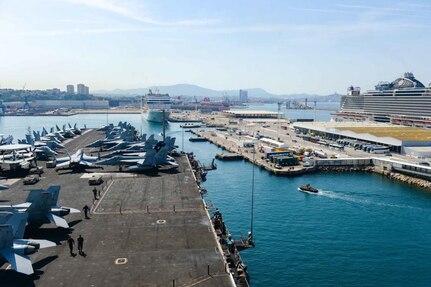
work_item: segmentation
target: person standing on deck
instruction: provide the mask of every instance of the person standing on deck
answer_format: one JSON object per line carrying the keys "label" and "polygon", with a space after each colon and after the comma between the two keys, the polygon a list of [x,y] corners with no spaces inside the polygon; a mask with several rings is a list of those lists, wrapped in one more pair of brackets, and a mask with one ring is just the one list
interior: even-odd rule
{"label": "person standing on deck", "polygon": [[84,239],[80,234],[77,240],[78,244],[78,250],[80,255],[82,255],[83,251],[83,245]]}
{"label": "person standing on deck", "polygon": [[72,256],[76,255],[73,253],[73,249],[75,242],[73,238],[69,236],[67,240],[68,246],[69,244],[70,254]]}
{"label": "person standing on deck", "polygon": [[90,211],[90,209],[86,204],[83,208],[83,209],[85,216],[86,219],[89,219],[88,214]]}
{"label": "person standing on deck", "polygon": [[95,201],[98,200],[97,195],[97,190],[95,186],[93,190],[94,199]]}

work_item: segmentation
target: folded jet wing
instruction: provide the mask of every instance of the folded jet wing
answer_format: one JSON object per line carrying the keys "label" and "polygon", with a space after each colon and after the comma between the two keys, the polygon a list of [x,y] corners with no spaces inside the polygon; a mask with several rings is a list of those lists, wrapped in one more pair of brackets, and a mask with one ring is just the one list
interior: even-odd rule
{"label": "folded jet wing", "polygon": [[39,189],[30,191],[25,203],[11,206],[0,206],[0,210],[7,211],[18,211],[23,212],[25,211],[29,214],[28,219],[28,224],[38,226],[48,223],[52,223],[63,228],[69,228],[67,221],[63,217],[71,213],[80,213],[80,210],[74,208],[61,206],[58,205],[58,201],[60,186],[50,186],[47,190]]}
{"label": "folded jet wing", "polygon": [[[22,239],[27,219],[28,215],[26,212],[18,212],[12,214],[5,224],[0,224],[0,262],[8,261],[17,272],[29,275],[34,273],[33,267],[28,255],[35,253],[40,249],[55,246],[55,243],[45,240]],[[0,219],[5,218],[3,213]]]}

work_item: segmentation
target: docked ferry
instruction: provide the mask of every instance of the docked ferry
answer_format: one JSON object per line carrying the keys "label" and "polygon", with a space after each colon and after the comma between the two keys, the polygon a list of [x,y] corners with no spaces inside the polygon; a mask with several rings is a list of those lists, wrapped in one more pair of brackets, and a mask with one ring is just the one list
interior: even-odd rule
{"label": "docked ferry", "polygon": [[335,120],[340,121],[346,120],[351,121],[364,121],[389,122],[395,124],[424,127],[431,127],[431,84],[426,86],[415,78],[413,73],[407,72],[401,77],[391,82],[380,82],[376,85],[374,90],[369,90],[362,94],[359,87],[349,87],[346,95],[341,98],[340,109],[335,115]]}
{"label": "docked ferry", "polygon": [[142,100],[142,112],[143,116],[147,121],[159,123],[163,123],[163,121],[167,122],[170,114],[171,104],[171,97],[167,94],[153,93],[150,89],[149,93],[144,96]]}

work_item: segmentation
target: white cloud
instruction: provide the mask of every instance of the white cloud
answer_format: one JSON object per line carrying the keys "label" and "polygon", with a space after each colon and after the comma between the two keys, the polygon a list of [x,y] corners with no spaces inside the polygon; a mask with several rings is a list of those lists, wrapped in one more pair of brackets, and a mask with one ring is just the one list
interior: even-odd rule
{"label": "white cloud", "polygon": [[171,22],[168,22],[156,20],[151,17],[140,15],[136,12],[137,8],[133,6],[131,2],[124,2],[123,0],[121,5],[118,1],[106,0],[64,0],[64,1],[75,4],[89,7],[110,12],[123,17],[140,22],[153,25],[162,26],[197,26],[213,24],[220,22],[216,19],[189,19]]}
{"label": "white cloud", "polygon": [[102,28],[98,29],[96,28],[94,29],[74,29],[52,30],[29,31],[7,32],[4,33],[0,32],[0,36],[48,36],[46,37],[53,36],[75,35],[96,34],[119,33],[138,32],[150,32],[160,30],[156,28]]}

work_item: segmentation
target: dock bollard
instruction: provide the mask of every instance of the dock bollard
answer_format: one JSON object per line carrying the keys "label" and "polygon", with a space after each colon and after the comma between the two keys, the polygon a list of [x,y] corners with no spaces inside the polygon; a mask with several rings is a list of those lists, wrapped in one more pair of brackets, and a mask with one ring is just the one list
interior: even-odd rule
{"label": "dock bollard", "polygon": [[173,211],[176,212],[176,209],[174,204],[173,207]]}
{"label": "dock bollard", "polygon": [[210,274],[210,265],[207,265],[207,270],[208,276],[212,276]]}
{"label": "dock bollard", "polygon": [[149,206],[147,204],[146,208],[148,214],[149,212]]}

